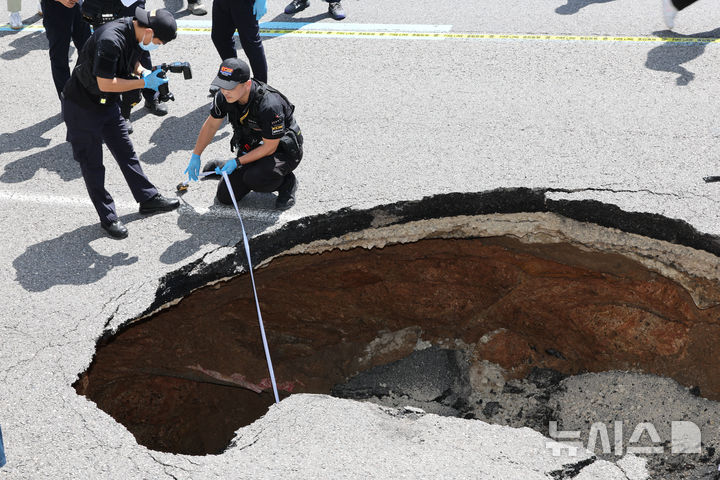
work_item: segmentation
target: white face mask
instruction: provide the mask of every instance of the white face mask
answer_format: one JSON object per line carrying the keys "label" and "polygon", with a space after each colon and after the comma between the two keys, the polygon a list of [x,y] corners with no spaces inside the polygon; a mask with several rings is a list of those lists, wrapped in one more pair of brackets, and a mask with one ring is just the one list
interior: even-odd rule
{"label": "white face mask", "polygon": [[160,46],[159,45],[152,42],[152,39],[151,41],[148,45],[144,45],[142,41],[138,42],[139,45],[142,50],[146,51],[151,51],[156,49]]}

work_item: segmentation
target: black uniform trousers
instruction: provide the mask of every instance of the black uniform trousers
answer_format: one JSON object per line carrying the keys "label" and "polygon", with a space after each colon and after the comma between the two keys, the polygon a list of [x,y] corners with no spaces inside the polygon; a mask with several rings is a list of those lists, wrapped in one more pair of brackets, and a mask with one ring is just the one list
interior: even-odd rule
{"label": "black uniform trousers", "polygon": [[[302,157],[302,150],[298,159],[284,152],[280,146],[273,155],[265,157],[246,165],[239,165],[235,171],[228,176],[237,202],[251,191],[264,192],[271,192],[279,190],[285,179],[298,165]],[[219,202],[228,205],[232,205],[232,199],[225,182],[221,181],[218,186],[216,195]]]}
{"label": "black uniform trousers", "polygon": [[104,187],[105,171],[103,163],[102,144],[105,143],[118,164],[135,199],[139,203],[149,199],[159,192],[144,174],[128,134],[125,122],[120,113],[119,105],[115,104],[101,111],[85,108],[68,99],[63,99],[62,103],[64,120],[67,128],[67,139],[71,144],[75,160],[79,162],[88,193],[102,224],[108,224],[118,220],[113,199]]}
{"label": "black uniform trousers", "polygon": [[49,53],[51,65],[51,71],[56,90],[59,97],[70,75],[68,52],[71,40],[79,52],[91,35],[90,26],[82,18],[80,6],[76,4],[73,8],[67,8],[59,2],[54,0],[42,0],[41,4],[43,12],[43,24],[49,44]]}
{"label": "black uniform trousers", "polygon": [[242,48],[248,59],[254,78],[267,83],[267,63],[264,48],[259,33],[259,24],[253,13],[254,0],[214,0],[212,8],[212,25],[211,38],[222,60],[237,57],[233,36],[237,29]]}
{"label": "black uniform trousers", "polygon": [[[133,100],[138,98],[137,93],[128,93],[122,95],[121,106],[121,111],[126,118],[129,118],[129,114],[132,107]],[[120,13],[120,17],[134,17],[136,7],[145,8],[145,0],[139,0],[127,7],[123,5],[123,9]],[[145,69],[152,70],[152,64],[150,54],[148,51],[143,51],[140,59],[140,63]],[[156,92],[151,89],[142,89],[142,95],[147,101],[151,101],[154,99]]]}
{"label": "black uniform trousers", "polygon": [[672,0],[673,5],[679,10],[682,10],[686,8],[697,1],[698,0]]}

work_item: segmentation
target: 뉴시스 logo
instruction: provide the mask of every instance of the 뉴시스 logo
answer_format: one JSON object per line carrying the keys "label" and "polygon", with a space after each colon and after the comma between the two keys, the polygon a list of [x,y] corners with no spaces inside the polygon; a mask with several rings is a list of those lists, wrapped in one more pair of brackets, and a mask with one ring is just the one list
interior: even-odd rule
{"label": "\ub274\uc2dc\uc2a4 logo", "polygon": [[[636,454],[660,454],[665,453],[663,443],[654,425],[648,422],[639,423],[635,426],[631,435],[626,450],[623,440],[624,421],[614,421],[613,426],[614,434],[613,443],[611,444],[606,425],[601,422],[593,423],[590,428],[586,450],[595,454],[598,440],[603,454],[613,453],[618,456],[622,456],[624,452]],[[676,454],[692,454],[701,453],[701,431],[695,423],[688,421],[672,421],[671,426],[671,453]],[[551,449],[553,456],[560,456],[565,449],[569,456],[576,456],[578,449],[584,447],[580,440],[581,430],[558,431],[556,421],[549,421],[549,435],[554,441],[546,442],[546,448]],[[644,433],[653,446],[638,446]]]}

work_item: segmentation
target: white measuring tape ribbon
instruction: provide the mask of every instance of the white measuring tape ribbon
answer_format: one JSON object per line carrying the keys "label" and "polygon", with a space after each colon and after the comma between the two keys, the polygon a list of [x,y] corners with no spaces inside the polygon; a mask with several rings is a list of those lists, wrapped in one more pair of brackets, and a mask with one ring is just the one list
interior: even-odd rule
{"label": "white measuring tape ribbon", "polygon": [[279,404],[279,397],[273,368],[261,313],[255,283],[248,240],[244,225],[228,175],[226,172],[221,172],[227,187],[241,225],[244,246],[249,268],[256,306],[263,344],[272,384],[275,402]]}

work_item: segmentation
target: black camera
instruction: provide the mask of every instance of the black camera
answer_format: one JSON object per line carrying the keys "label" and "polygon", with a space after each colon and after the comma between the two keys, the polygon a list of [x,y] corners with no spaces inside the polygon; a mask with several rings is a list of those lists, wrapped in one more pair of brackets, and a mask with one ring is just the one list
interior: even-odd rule
{"label": "black camera", "polygon": [[[153,68],[153,70],[160,68],[162,70],[157,76],[161,78],[166,78],[166,72],[177,73],[182,73],[185,80],[192,79],[192,73],[190,65],[188,62],[174,62],[172,63],[164,63]],[[174,101],[175,99],[173,94],[169,90],[168,82],[159,86],[158,91],[159,95],[158,100],[161,102],[166,102],[170,100]]]}
{"label": "black camera", "polygon": [[120,17],[123,6],[120,0],[84,0],[81,5],[81,13],[84,20],[95,28],[114,20]]}

